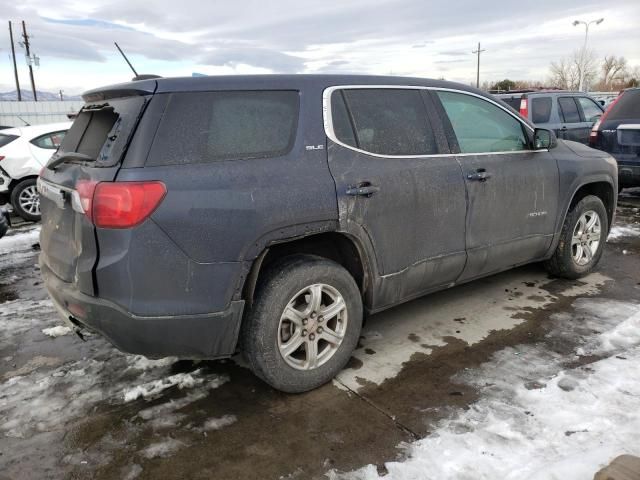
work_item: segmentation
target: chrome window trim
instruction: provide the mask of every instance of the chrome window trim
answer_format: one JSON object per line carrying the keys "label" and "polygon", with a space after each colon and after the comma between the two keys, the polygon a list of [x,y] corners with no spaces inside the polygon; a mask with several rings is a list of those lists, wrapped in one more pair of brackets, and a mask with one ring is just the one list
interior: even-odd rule
{"label": "chrome window trim", "polygon": [[371,152],[345,144],[336,137],[333,126],[333,122],[331,108],[331,96],[335,90],[360,89],[396,89],[442,91],[458,93],[476,97],[488,102],[496,106],[514,118],[532,132],[535,130],[515,114],[504,107],[497,102],[475,93],[452,88],[402,85],[372,85],[340,85],[328,87],[324,89],[322,102],[323,106],[323,123],[326,136],[335,143],[343,147],[363,154],[380,158],[394,158],[411,159],[441,157],[454,157],[496,155],[548,152],[548,149],[526,150],[491,152],[467,153],[427,154],[423,155],[384,155]]}

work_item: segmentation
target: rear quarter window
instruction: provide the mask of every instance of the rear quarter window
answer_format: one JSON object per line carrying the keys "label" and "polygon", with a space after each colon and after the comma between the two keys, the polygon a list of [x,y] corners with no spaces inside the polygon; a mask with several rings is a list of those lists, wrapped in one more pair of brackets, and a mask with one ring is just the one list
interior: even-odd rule
{"label": "rear quarter window", "polygon": [[549,122],[552,106],[552,101],[551,97],[535,97],[530,100],[531,106],[531,112],[532,117],[531,121],[534,123],[545,123]]}
{"label": "rear quarter window", "polygon": [[230,160],[276,157],[284,155],[290,151],[295,140],[299,108],[299,93],[295,91],[222,91],[213,92],[173,93],[170,98],[157,133],[146,164],[150,166],[203,163]]}
{"label": "rear quarter window", "polygon": [[59,131],[57,132],[50,133],[34,138],[30,142],[34,145],[40,148],[46,149],[50,149],[54,150],[58,148],[61,144],[67,131]]}

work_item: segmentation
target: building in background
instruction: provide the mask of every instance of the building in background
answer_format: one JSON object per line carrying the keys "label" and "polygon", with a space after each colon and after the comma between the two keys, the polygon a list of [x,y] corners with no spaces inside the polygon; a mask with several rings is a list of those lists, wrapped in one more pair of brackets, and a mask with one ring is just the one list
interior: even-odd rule
{"label": "building in background", "polygon": [[80,100],[73,100],[71,101],[23,101],[19,102],[15,101],[0,101],[0,126],[9,127],[17,127],[29,125],[37,125],[67,121],[75,116],[80,109],[85,103]]}

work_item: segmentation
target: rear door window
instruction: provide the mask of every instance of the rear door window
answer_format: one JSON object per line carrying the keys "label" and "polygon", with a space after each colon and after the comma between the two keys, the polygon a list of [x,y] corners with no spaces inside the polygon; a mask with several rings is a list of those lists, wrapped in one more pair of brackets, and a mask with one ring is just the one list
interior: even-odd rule
{"label": "rear door window", "polygon": [[530,100],[532,116],[531,122],[535,123],[545,123],[549,122],[552,106],[552,102],[551,97],[535,97]]}
{"label": "rear door window", "polygon": [[[336,107],[332,112],[332,119],[334,123],[334,131],[339,141],[370,153],[387,156],[418,156],[438,153],[433,131],[429,122],[420,90],[414,89],[388,89],[372,88],[370,89],[346,89],[332,93],[332,104]],[[349,122],[347,111],[352,121],[352,128],[348,128]],[[341,94],[346,104],[340,105]]]}
{"label": "rear door window", "polygon": [[577,97],[578,102],[581,106],[584,117],[584,121],[588,122],[592,122],[596,121],[597,117],[602,115],[602,109],[597,105],[595,101],[587,97]]}
{"label": "rear door window", "polygon": [[445,110],[455,134],[462,153],[477,153],[519,151],[528,149],[528,140],[524,132],[522,123],[502,108],[486,100],[471,95],[453,92],[438,91],[437,94]]}
{"label": "rear door window", "polygon": [[575,101],[573,97],[559,97],[558,102],[563,119],[564,123],[577,123],[581,122],[581,118]]}
{"label": "rear door window", "polygon": [[290,151],[295,140],[298,121],[299,95],[298,91],[222,91],[214,92],[172,93],[146,164],[151,166],[202,163],[229,160],[276,157],[284,155]]}

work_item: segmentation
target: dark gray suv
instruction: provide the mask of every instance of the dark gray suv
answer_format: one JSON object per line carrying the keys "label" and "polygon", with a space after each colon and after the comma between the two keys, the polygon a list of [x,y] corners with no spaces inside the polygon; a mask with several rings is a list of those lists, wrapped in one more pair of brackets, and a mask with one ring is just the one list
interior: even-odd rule
{"label": "dark gray suv", "polygon": [[599,261],[616,206],[617,166],[609,154],[572,142],[557,141],[552,132],[536,128],[490,96],[461,84],[416,78],[300,75],[184,78],[145,80],[93,90],[83,95],[86,104],[39,180],[42,214],[40,265],[47,289],[63,317],[77,328],[87,328],[103,334],[121,350],[153,357],[220,358],[242,350],[254,372],[272,386],[288,392],[307,391],[328,381],[345,365],[358,341],[364,312],[372,314],[419,296],[531,262],[544,261],[551,273],[573,279],[588,273]]}
{"label": "dark gray suv", "polygon": [[534,124],[535,126],[552,130],[558,138],[588,144],[591,130],[594,124],[599,120],[603,113],[603,108],[595,99],[582,92],[560,91],[536,91],[524,93],[506,93],[493,95],[509,105]]}

